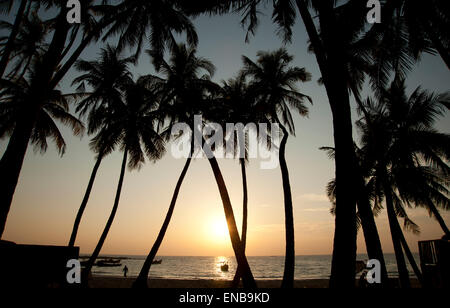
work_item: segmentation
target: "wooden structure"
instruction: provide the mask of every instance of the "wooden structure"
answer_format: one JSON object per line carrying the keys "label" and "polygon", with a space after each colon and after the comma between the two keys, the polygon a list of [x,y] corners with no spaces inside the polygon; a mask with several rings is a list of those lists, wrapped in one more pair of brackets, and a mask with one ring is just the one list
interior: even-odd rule
{"label": "wooden structure", "polygon": [[431,241],[420,241],[419,244],[420,261],[423,275],[425,287],[432,288],[450,288],[450,242],[447,240],[435,240]]}
{"label": "wooden structure", "polygon": [[35,288],[36,287],[76,287],[76,285],[69,285],[66,278],[67,274],[71,268],[67,268],[67,262],[72,259],[78,259],[79,255],[79,247],[55,246],[21,245],[5,241],[0,241],[0,264],[1,268],[0,281],[0,286],[8,288],[27,287]]}

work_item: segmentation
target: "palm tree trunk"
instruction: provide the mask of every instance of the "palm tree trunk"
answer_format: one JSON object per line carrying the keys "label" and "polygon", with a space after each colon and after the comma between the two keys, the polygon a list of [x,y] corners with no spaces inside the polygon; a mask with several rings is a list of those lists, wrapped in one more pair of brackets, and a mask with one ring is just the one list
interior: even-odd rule
{"label": "palm tree trunk", "polygon": [[430,203],[429,206],[428,206],[436,220],[437,220],[440,226],[444,232],[447,238],[450,239],[450,232],[446,224],[439,211],[434,204]]}
{"label": "palm tree trunk", "polygon": [[364,184],[364,180],[361,176],[359,180],[357,207],[361,218],[361,223],[364,235],[366,246],[367,252],[369,259],[375,259],[379,261],[381,266],[381,286],[388,287],[389,283],[387,271],[384,257],[378,231],[377,228],[372,210],[369,200],[367,190]]}
{"label": "palm tree trunk", "polygon": [[[245,288],[256,288],[256,283],[247,260],[238,231],[234,215],[232,206],[226,186],[220,168],[216,159],[211,151],[206,152],[207,157],[215,177],[222,201],[229,232],[232,245],[238,265],[242,271],[243,284]],[[201,145],[207,143],[203,137]]]}
{"label": "palm tree trunk", "polygon": [[52,41],[47,52],[43,57],[36,70],[36,76],[30,90],[30,100],[29,104],[24,112],[24,117],[17,124],[11,137],[6,150],[0,162],[0,172],[1,176],[0,185],[0,239],[3,234],[7,218],[24,159],[28,145],[29,140],[39,111],[40,105],[46,98],[50,91],[48,84],[53,74],[57,64],[58,55],[62,52],[65,44],[68,31],[70,27],[67,23],[66,18],[66,10],[62,9],[58,16]]}
{"label": "palm tree trunk", "polygon": [[29,112],[25,112],[23,117],[18,122],[11,137],[6,150],[0,162],[0,239],[2,238],[13,197],[18,181],[27,149],[30,136],[36,120],[36,112],[29,110]]}
{"label": "palm tree trunk", "polygon": [[20,29],[20,25],[21,25],[28,0],[22,0],[17,12],[14,24],[7,42],[4,50],[3,55],[0,61],[0,78],[2,78],[9,62],[10,57],[15,41]]}
{"label": "palm tree trunk", "polygon": [[176,185],[169,208],[164,221],[157,238],[150,251],[136,280],[133,284],[133,288],[147,288],[148,286],[147,282],[149,273],[152,263],[156,256],[167,230],[172,217],[178,196],[180,190],[185,177],[190,166],[194,151],[193,136],[191,142],[191,146],[190,155],[187,159]]}
{"label": "palm tree trunk", "polygon": [[[242,176],[243,192],[243,217],[241,237],[242,246],[245,254],[246,244],[247,231],[248,213],[248,195],[247,182],[245,160],[244,158],[240,158],[241,172]],[[236,271],[235,275],[233,279],[232,286],[233,288],[237,287],[241,278],[242,274],[240,268],[238,267]]]}
{"label": "palm tree trunk", "polygon": [[81,220],[89,199],[90,195],[96,176],[98,170],[100,166],[103,156],[99,154],[91,174],[89,182],[85,192],[85,194],[79,209],[76,217],[71,235],[68,246],[73,247],[75,243],[79,227]]}
{"label": "palm tree trunk", "polygon": [[126,169],[128,151],[126,148],[124,151],[123,158],[119,180],[114,203],[111,213],[99,240],[95,249],[93,253],[89,259],[85,269],[83,273],[82,282],[84,286],[88,286],[88,278],[91,270],[100,252],[108,234],[111,226],[113,222],[118,208],[123,182]]}
{"label": "palm tree trunk", "polygon": [[281,287],[284,288],[293,288],[295,267],[295,248],[294,225],[292,198],[288,169],[285,157],[286,146],[289,134],[286,128],[280,123],[279,124],[283,132],[283,137],[280,145],[279,158],[282,177],[284,197],[285,217],[285,237],[286,241],[285,262],[284,272]]}
{"label": "palm tree trunk", "polygon": [[400,284],[400,288],[409,288],[411,287],[407,268],[403,252],[400,237],[401,229],[398,223],[397,217],[395,211],[390,188],[389,184],[384,183],[384,190],[389,223],[390,227],[392,240],[394,248],[399,276]]}
{"label": "palm tree trunk", "polygon": [[[384,257],[381,242],[369,198],[369,194],[365,184],[365,180],[360,167],[358,163],[355,168],[356,169],[358,186],[357,195],[357,206],[360,217],[365,240],[366,248],[369,259],[375,259],[379,261],[381,266],[381,286],[388,287],[389,283],[385,260]],[[369,114],[359,99],[357,99],[368,122],[370,122]],[[357,96],[355,92],[355,97]]]}
{"label": "palm tree trunk", "polygon": [[356,243],[357,236],[356,231],[356,198],[354,193],[356,156],[354,152],[350,103],[346,80],[341,77],[345,75],[345,65],[341,60],[345,58],[339,47],[339,29],[335,27],[332,3],[328,1],[320,1],[319,15],[323,40],[319,35],[305,0],[296,0],[298,7],[313,47],[324,82],[333,116],[333,125],[336,156],[335,160],[336,172],[336,201],[335,232],[332,265],[330,281],[330,287],[344,287],[351,288],[355,286]]}
{"label": "palm tree trunk", "polygon": [[402,245],[409,262],[415,274],[419,281],[422,286],[424,285],[424,280],[421,272],[417,264],[404,236],[403,232],[400,227],[400,241]]}

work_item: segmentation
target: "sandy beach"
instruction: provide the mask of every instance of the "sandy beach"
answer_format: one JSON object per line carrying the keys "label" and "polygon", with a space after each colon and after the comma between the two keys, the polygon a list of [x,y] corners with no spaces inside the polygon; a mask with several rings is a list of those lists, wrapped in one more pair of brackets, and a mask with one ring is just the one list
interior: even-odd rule
{"label": "sandy beach", "polygon": [[[192,288],[196,289],[205,288],[229,288],[231,285],[231,281],[225,280],[208,280],[204,279],[196,280],[166,279],[149,279],[148,284],[150,288]],[[131,288],[133,282],[136,278],[113,277],[97,276],[93,276],[88,284],[92,288]],[[309,280],[296,280],[294,284],[295,288],[328,288],[328,280],[322,279],[311,279]],[[258,288],[280,288],[281,280],[257,280]]]}
{"label": "sandy beach", "polygon": [[[225,280],[208,280],[204,279],[194,280],[170,279],[149,279],[148,284],[150,288],[191,288],[195,289],[222,288],[229,288],[231,285],[231,281]],[[114,277],[98,276],[93,276],[88,284],[92,288],[131,288],[133,282],[135,278]],[[328,288],[328,280],[324,279],[307,279],[305,280],[295,280],[294,284],[294,288]],[[280,288],[281,280],[257,280],[257,284],[259,288]],[[413,288],[419,287],[418,281],[414,279],[411,279],[411,283]],[[395,278],[391,281],[395,286]]]}

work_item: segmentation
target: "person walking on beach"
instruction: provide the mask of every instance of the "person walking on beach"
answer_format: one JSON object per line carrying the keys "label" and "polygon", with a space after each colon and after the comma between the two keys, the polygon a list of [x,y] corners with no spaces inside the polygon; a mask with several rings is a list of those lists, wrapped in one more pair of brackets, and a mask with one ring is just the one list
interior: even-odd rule
{"label": "person walking on beach", "polygon": [[125,279],[127,277],[128,267],[125,265],[123,269]]}

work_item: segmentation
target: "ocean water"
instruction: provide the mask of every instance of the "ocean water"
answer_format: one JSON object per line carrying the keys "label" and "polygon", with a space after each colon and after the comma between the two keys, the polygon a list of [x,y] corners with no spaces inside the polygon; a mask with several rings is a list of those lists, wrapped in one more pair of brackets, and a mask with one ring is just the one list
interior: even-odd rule
{"label": "ocean water", "polygon": [[[229,280],[233,279],[237,264],[234,257],[202,257],[158,256],[157,259],[162,259],[162,264],[156,264],[152,265],[149,277],[154,278],[177,279],[198,279]],[[328,279],[330,275],[331,265],[331,256],[327,255],[320,256],[296,256],[295,279]],[[282,279],[284,266],[284,257],[280,256],[266,256],[262,257],[247,257],[255,279],[275,280]],[[145,260],[145,256],[109,256],[107,257],[121,258],[121,267],[100,267],[94,266],[92,271],[94,275],[107,276],[123,276],[122,270],[125,265],[129,268],[128,277],[136,277],[138,274]],[[398,276],[394,254],[386,254],[385,259],[389,276],[394,277]],[[229,263],[229,272],[223,272],[220,267],[223,262]],[[367,260],[367,256],[363,255],[359,255],[357,260]],[[417,264],[420,264],[418,254],[414,254]],[[412,268],[409,269],[412,274]]]}

